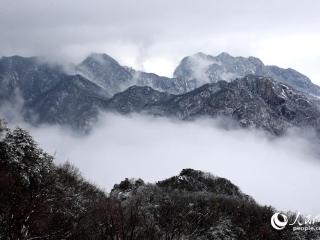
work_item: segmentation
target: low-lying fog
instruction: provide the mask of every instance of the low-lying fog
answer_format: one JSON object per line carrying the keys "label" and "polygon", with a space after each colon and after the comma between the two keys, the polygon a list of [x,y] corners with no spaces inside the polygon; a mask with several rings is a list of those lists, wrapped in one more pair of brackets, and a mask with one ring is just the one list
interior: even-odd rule
{"label": "low-lying fog", "polygon": [[306,214],[320,214],[320,206],[319,201],[320,191],[318,187],[320,172],[320,157],[318,160],[314,151],[316,144],[308,134],[292,133],[280,138],[272,139],[260,131],[243,129],[227,130],[221,128],[217,121],[209,120],[201,120],[194,122],[178,122],[167,119],[135,115],[131,116],[123,116],[108,114],[101,117],[98,125],[89,136],[83,137],[76,136],[63,129],[56,127],[44,127],[33,129],[29,129],[42,148],[55,155],[57,164],[69,161],[79,168],[85,178],[109,191],[115,183],[118,183],[125,178],[141,178],[148,182],[154,182],[177,174],[184,168],[192,168],[212,173],[230,180],[241,188],[243,192],[249,194],[260,203],[270,205],[282,210],[299,211]]}

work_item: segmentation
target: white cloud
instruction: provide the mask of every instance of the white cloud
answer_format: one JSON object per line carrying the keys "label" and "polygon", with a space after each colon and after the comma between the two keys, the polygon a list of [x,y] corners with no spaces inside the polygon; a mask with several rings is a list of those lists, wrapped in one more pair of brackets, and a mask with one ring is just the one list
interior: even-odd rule
{"label": "white cloud", "polygon": [[127,177],[142,178],[146,181],[153,182],[175,175],[184,168],[192,168],[202,170],[228,179],[240,187],[242,191],[254,197],[259,203],[272,205],[283,210],[295,210],[305,213],[320,214],[320,207],[318,203],[320,192],[316,186],[319,178],[320,165],[318,157],[314,151],[318,146],[304,134],[298,134],[292,133],[284,137],[273,139],[258,131],[238,129],[232,130],[225,130],[220,127],[217,121],[207,120],[201,120],[194,122],[176,122],[172,120],[135,115],[131,116],[122,116],[107,114],[101,118],[99,124],[90,135],[84,138],[75,136],[63,129],[55,127],[46,127],[30,130],[42,147],[50,153],[56,153],[56,162],[60,163],[68,160],[81,169],[85,177],[108,190],[115,184]]}

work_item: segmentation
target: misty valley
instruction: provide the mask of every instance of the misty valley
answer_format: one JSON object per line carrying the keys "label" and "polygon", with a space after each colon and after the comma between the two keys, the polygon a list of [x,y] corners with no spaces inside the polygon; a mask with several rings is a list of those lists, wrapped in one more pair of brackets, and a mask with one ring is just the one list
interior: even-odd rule
{"label": "misty valley", "polygon": [[[0,239],[256,239],[320,239],[318,231],[293,231],[289,226],[281,228],[283,222],[294,222],[297,212],[301,212],[300,221],[306,219],[308,214],[316,214],[320,212],[318,201],[320,194],[316,187],[320,170],[319,151],[320,123],[320,88],[307,77],[295,70],[266,65],[260,59],[253,57],[234,57],[225,52],[215,56],[199,53],[183,58],[171,78],[137,70],[120,64],[109,55],[93,53],[78,64],[66,65],[49,62],[39,57],[1,57],[0,65]],[[282,219],[271,222],[279,211],[283,211]]]}

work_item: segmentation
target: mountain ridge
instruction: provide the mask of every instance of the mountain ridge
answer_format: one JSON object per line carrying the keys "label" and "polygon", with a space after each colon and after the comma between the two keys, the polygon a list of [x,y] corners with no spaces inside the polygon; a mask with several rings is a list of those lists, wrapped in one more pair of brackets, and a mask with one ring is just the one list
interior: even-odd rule
{"label": "mountain ridge", "polygon": [[[206,84],[190,92],[180,95],[172,95],[161,98],[155,103],[135,104],[131,101],[132,97],[135,99],[142,99],[142,96],[138,97],[139,93],[130,92],[130,95],[125,91],[118,94],[116,99],[110,98],[109,103],[114,101],[123,103],[123,105],[118,105],[119,108],[113,110],[121,112],[120,108],[132,110],[126,113],[137,112],[160,116],[174,117],[185,120],[192,120],[201,117],[226,117],[235,120],[241,127],[248,127],[261,128],[277,135],[284,133],[288,128],[295,127],[310,127],[319,130],[320,122],[320,112],[318,99],[305,96],[304,94],[286,85],[277,82],[269,78],[249,75],[244,78],[238,79],[231,82],[221,81],[214,83]],[[135,90],[136,88],[130,89]]]}
{"label": "mountain ridge", "polygon": [[131,86],[135,85],[142,86],[149,86],[157,90],[164,91],[171,93],[176,93],[176,94],[185,92],[186,90],[182,79],[164,77],[153,73],[149,73],[141,71],[138,71],[128,67],[120,65],[116,60],[112,58],[108,55],[104,54],[92,53],[80,63],[76,67],[76,72],[91,80],[106,89],[110,97],[116,93],[124,90]]}
{"label": "mountain ridge", "polygon": [[[88,62],[87,66],[93,66],[92,71],[98,66],[97,76],[102,78],[94,80],[85,77],[77,71],[73,75],[65,72],[61,66],[45,64],[35,57],[27,58],[17,56],[0,58],[0,103],[15,102],[14,96],[19,95],[22,100],[21,113],[26,120],[34,124],[48,123],[66,125],[77,131],[89,132],[97,119],[100,111],[114,111],[125,113],[146,111],[151,115],[173,116],[183,119],[191,119],[198,116],[227,116],[239,122],[241,126],[252,126],[265,129],[276,134],[280,134],[289,127],[296,126],[309,126],[318,128],[319,123],[315,120],[318,116],[318,110],[316,106],[319,101],[311,95],[303,93],[279,81],[275,81],[267,77],[252,75],[248,75],[252,82],[263,82],[262,78],[269,79],[270,84],[257,84],[261,91],[269,90],[268,99],[262,99],[258,91],[253,91],[247,86],[239,83],[249,80],[238,80],[243,78],[236,78],[232,81],[226,82],[213,80],[211,87],[206,84],[196,88],[197,80],[185,77],[169,79],[150,73],[140,72],[120,65],[116,60],[105,54],[92,54],[80,64]],[[240,62],[235,65],[230,64],[229,68],[244,72],[253,72],[258,66],[265,67],[259,59],[252,57],[247,58],[239,57],[235,58],[225,52],[215,57],[198,52],[198,56],[209,60],[212,66],[219,67],[218,61]],[[296,74],[300,77],[300,73],[290,69],[285,72],[290,76]],[[210,98],[215,95],[211,102],[206,102],[206,97],[209,93]],[[282,92],[286,93],[287,102],[281,99]],[[210,90],[218,88],[220,97]],[[110,76],[111,83],[104,82],[106,76]],[[270,66],[276,70],[282,71],[279,67]],[[122,90],[121,84],[125,84],[124,90]],[[303,114],[305,114],[305,120],[301,120]],[[136,82],[131,82],[134,77]],[[110,90],[106,89],[110,84]],[[290,95],[292,92],[295,98]],[[116,90],[113,85],[117,86]]]}
{"label": "mountain ridge", "polygon": [[312,94],[320,96],[320,87],[313,83],[309,78],[297,71],[291,68],[284,69],[274,65],[266,65],[258,58],[250,56],[248,57],[234,57],[229,54],[224,52],[216,56],[208,55],[200,52],[190,56],[184,57],[176,68],[173,75],[176,77],[183,78],[187,81],[194,80],[198,83],[197,87],[205,82],[207,83],[212,82],[216,82],[220,80],[230,81],[244,76],[249,74],[253,74],[262,76],[271,77],[275,80],[293,87],[308,94]]}

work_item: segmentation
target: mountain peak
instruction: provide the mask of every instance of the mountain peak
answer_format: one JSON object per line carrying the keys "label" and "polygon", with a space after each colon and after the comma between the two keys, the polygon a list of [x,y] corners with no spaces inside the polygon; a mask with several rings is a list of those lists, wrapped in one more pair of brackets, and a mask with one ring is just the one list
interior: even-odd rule
{"label": "mountain peak", "polygon": [[37,64],[39,62],[39,58],[37,57],[25,57],[17,55],[12,55],[14,56],[4,56],[0,58],[1,63],[10,66],[14,66],[24,64],[22,65],[29,64]]}
{"label": "mountain peak", "polygon": [[132,77],[131,73],[117,62],[117,61],[108,55],[104,53],[92,53],[77,66],[77,72],[101,87],[107,91],[108,95],[112,95],[116,93],[124,90],[122,86],[126,84]]}
{"label": "mountain peak", "polygon": [[198,170],[190,169],[183,169],[179,175],[167,179],[159,182],[156,184],[160,187],[170,189],[175,189],[190,192],[196,192],[203,191],[215,194],[217,194],[249,200],[250,198],[246,195],[243,194],[237,186],[233,184],[228,180],[224,178],[216,177],[209,173],[203,172]]}
{"label": "mountain peak", "polygon": [[230,53],[225,52],[221,52],[220,54],[215,57],[220,58],[232,58],[234,57],[229,54]]}
{"label": "mountain peak", "polygon": [[0,59],[8,59],[6,60],[10,59],[17,60],[25,59],[34,60],[39,58],[34,56],[28,57],[26,57],[18,55],[13,55],[11,56],[2,56]]}
{"label": "mountain peak", "polygon": [[107,54],[103,53],[92,53],[81,63],[85,63],[94,62],[103,65],[107,63],[110,63],[118,65],[120,64],[117,61]]}
{"label": "mountain peak", "polygon": [[205,177],[215,178],[214,176],[209,173],[206,173],[199,170],[196,170],[189,168],[185,169],[182,169],[182,170],[179,175],[180,176],[196,177],[197,178],[206,176]]}
{"label": "mountain peak", "polygon": [[210,56],[202,52],[199,52],[193,55],[193,57],[208,58],[206,57]]}
{"label": "mountain peak", "polygon": [[266,65],[258,58],[250,56],[248,57],[234,57],[225,51],[216,56],[207,55],[203,53],[198,53],[189,57],[185,57],[176,68],[174,72],[174,76],[180,79],[183,79],[188,82],[193,82],[195,87],[199,87],[204,84],[217,82],[223,80],[229,82],[238,78],[242,78],[249,74],[270,77],[274,79],[275,81],[289,85],[298,90],[313,95],[320,96],[320,87],[312,83],[310,79],[304,75],[292,69],[285,69],[275,66],[270,66]]}

